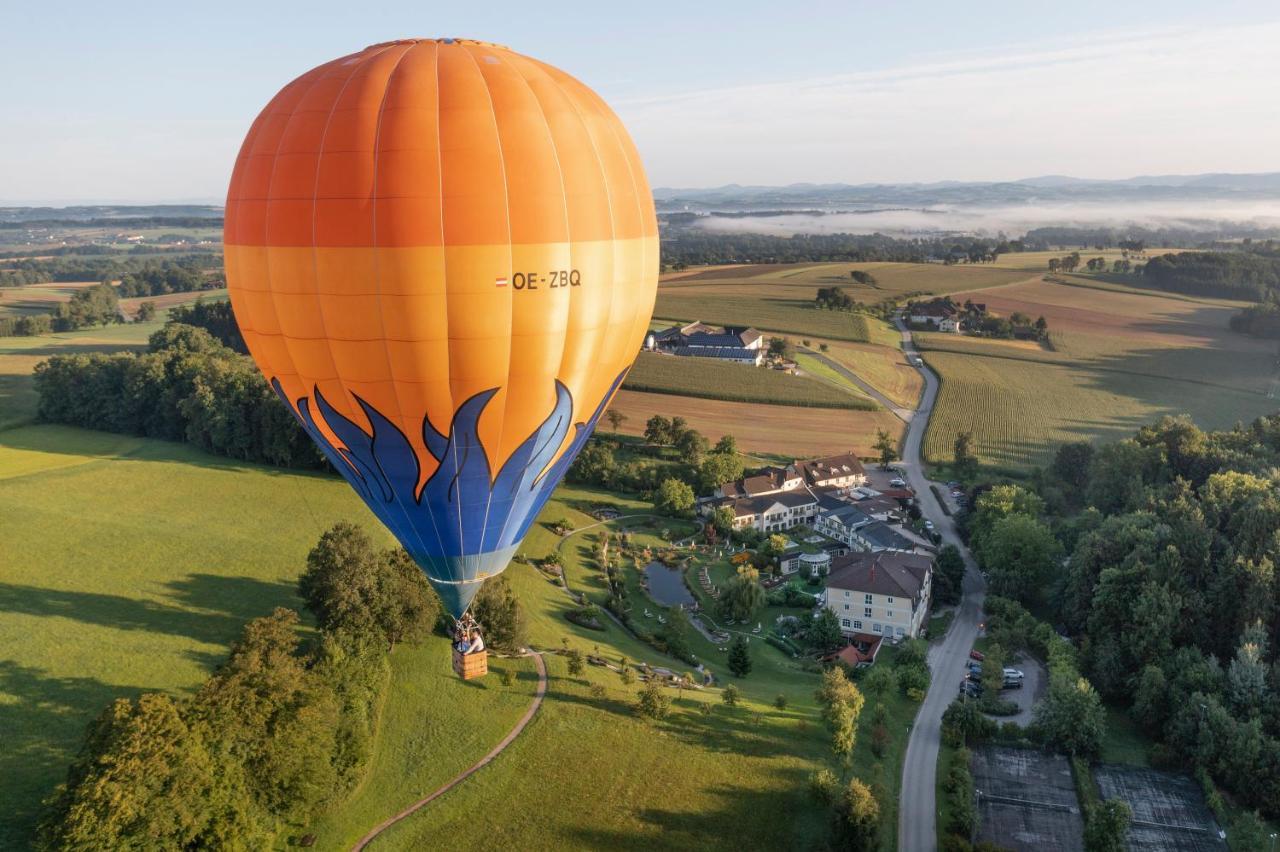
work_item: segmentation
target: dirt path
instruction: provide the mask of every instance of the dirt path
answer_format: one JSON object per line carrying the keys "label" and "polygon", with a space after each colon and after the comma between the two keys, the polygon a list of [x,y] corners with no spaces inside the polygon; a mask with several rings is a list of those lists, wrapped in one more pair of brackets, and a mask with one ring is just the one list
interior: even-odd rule
{"label": "dirt path", "polygon": [[905,423],[910,423],[915,413],[912,409],[902,407],[897,405],[880,391],[843,365],[819,351],[807,348],[805,352],[826,365],[854,384],[860,389]]}
{"label": "dirt path", "polygon": [[533,702],[512,730],[482,759],[436,790],[375,827],[353,846],[353,852],[359,852],[364,849],[381,834],[393,825],[407,818],[463,782],[472,775],[490,763],[519,736],[538,711],[545,695],[547,686],[547,673],[544,661],[541,654],[532,654],[540,678]]}

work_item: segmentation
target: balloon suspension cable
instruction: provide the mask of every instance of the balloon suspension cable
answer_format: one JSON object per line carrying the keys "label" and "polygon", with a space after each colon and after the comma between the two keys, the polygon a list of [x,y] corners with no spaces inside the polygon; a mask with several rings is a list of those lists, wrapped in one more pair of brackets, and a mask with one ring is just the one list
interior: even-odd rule
{"label": "balloon suspension cable", "polygon": [[472,633],[481,629],[479,624],[469,610],[455,620],[454,631],[454,639],[459,642],[468,639]]}

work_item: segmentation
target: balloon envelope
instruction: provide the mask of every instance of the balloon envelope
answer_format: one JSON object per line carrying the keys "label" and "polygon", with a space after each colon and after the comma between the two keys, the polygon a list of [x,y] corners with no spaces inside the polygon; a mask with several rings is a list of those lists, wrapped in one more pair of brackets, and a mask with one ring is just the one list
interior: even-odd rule
{"label": "balloon envelope", "polygon": [[619,120],[595,93],[562,71],[495,45],[468,40],[440,39],[387,42],[322,65],[286,85],[255,120],[238,155],[228,194],[224,238],[229,295],[249,351],[268,380],[339,471],[422,567],[452,613],[461,615],[485,578],[502,571],[622,381],[647,331],[656,292],[659,241],[652,199],[637,151]]}

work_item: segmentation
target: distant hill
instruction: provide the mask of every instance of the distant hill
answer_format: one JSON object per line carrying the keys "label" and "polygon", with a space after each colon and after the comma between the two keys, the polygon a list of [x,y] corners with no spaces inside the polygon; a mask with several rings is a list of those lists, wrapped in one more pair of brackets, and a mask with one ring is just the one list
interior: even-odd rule
{"label": "distant hill", "polygon": [[1006,182],[972,182],[946,181],[930,183],[880,184],[824,184],[802,183],[783,186],[729,185],[711,188],[655,188],[654,197],[662,209],[743,209],[847,206],[851,208],[940,204],[993,205],[1078,201],[1087,202],[1122,201],[1235,199],[1239,200],[1280,199],[1280,172],[1253,174],[1221,174],[1141,176],[1117,180],[1098,180],[1059,175],[1041,176]]}
{"label": "distant hill", "polygon": [[0,206],[0,223],[16,223],[42,221],[87,222],[104,220],[145,218],[154,219],[177,218],[199,218],[222,219],[223,209],[221,205],[175,204],[151,205],[88,205],[61,207]]}

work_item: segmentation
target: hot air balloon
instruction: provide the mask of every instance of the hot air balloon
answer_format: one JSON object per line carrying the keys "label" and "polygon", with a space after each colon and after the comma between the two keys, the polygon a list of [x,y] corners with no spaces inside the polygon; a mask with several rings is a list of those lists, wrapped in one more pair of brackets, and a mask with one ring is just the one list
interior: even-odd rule
{"label": "hot air balloon", "polygon": [[502,571],[616,392],[644,339],[656,295],[659,238],[651,194],[637,151],[619,119],[595,93],[565,72],[500,46],[470,39],[407,39],[379,44],[319,66],[285,86],[253,122],[236,161],[226,202],[225,257],[230,298],[248,349],[266,378],[331,462],[422,568],[452,615],[462,617],[483,581]]}

